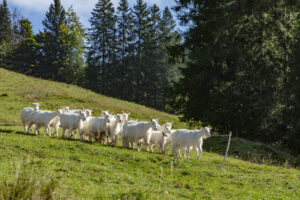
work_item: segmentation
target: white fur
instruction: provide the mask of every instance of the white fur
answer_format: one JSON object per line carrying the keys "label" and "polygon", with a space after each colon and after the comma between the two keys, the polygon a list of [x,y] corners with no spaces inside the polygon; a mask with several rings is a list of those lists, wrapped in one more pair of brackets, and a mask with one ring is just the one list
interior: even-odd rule
{"label": "white fur", "polygon": [[63,113],[60,117],[60,123],[63,130],[63,137],[65,137],[65,133],[67,129],[68,130],[70,131],[70,136],[74,135],[73,134],[73,130],[78,129],[79,134],[80,136],[80,140],[82,140],[82,135],[81,130],[83,126],[83,121],[87,120],[86,119],[86,113],[84,112],[80,112],[79,114],[73,113]]}
{"label": "white fur", "polygon": [[22,109],[20,115],[21,121],[24,128],[24,130],[27,134],[28,133],[28,129],[30,129],[32,128],[27,126],[29,126],[28,122],[28,118],[31,114],[32,113],[38,110],[39,110],[39,105],[41,104],[37,103],[32,103],[34,106],[34,108],[28,107]]}
{"label": "white fur", "polygon": [[122,122],[125,123],[128,121],[129,115],[132,113],[124,113],[122,110]]}
{"label": "white fur", "polygon": [[106,113],[105,112],[104,117],[89,117],[87,122],[84,127],[84,134],[89,137],[94,137],[96,142],[96,134],[100,140],[100,136],[101,132],[105,132],[107,140],[107,144],[109,144],[108,135],[108,129],[107,127],[110,122],[110,116]]}
{"label": "white fur", "polygon": [[120,114],[115,115],[117,116],[111,116],[110,118],[110,122],[107,126],[107,128],[110,133],[112,140],[112,144],[115,145],[117,141],[118,135],[120,135],[121,131],[121,128],[123,124],[122,122],[123,120],[123,116]]}
{"label": "white fur", "polygon": [[35,124],[35,133],[38,134],[36,133],[40,134],[39,129],[41,127],[45,127],[44,134],[45,136],[45,133],[50,134],[50,125],[51,123],[57,116],[62,114],[62,110],[59,109],[55,111],[46,111],[38,110],[30,114],[29,118],[28,116],[28,121],[29,127],[33,124]]}
{"label": "white fur", "polygon": [[[175,132],[171,135],[172,143],[172,154],[175,155],[175,152],[178,156],[182,157],[179,150],[181,149],[186,150],[189,159],[190,157],[190,151],[191,147],[195,149],[196,149],[197,155],[197,159],[199,159],[202,153],[202,149],[203,139],[210,137],[210,129],[207,127],[203,128],[199,129],[201,130],[191,130],[181,129],[174,131]],[[200,150],[200,154],[199,156],[199,152]]]}
{"label": "white fur", "polygon": [[144,139],[145,145],[145,150],[147,150],[148,144],[149,146],[152,131],[149,131],[149,129],[153,128],[151,129],[157,130],[158,128],[158,120],[152,119],[148,122],[143,122],[129,123],[125,123],[123,127],[122,142],[122,147],[127,147],[129,143],[133,146],[133,142],[136,142],[137,144],[137,150],[140,151],[139,147],[140,145],[140,139]]}
{"label": "white fur", "polygon": [[171,133],[171,129],[172,125],[171,123],[167,123],[162,126],[159,127],[157,131],[152,130],[152,132],[150,142],[150,148],[153,153],[153,146],[155,146],[159,149],[161,153],[165,153],[165,146],[167,139],[168,135]]}
{"label": "white fur", "polygon": [[[61,117],[57,116],[51,121],[50,126],[51,127],[53,127],[55,131],[54,134],[56,134],[58,138],[58,130],[60,126],[60,118]],[[62,111],[62,113],[68,112],[69,110],[70,109],[66,106],[61,109]]]}

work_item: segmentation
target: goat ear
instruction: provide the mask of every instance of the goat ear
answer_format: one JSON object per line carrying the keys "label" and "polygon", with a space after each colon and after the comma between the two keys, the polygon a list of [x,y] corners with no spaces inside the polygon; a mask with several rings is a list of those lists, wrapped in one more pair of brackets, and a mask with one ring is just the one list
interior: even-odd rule
{"label": "goat ear", "polygon": [[121,113],[124,114],[124,111],[122,109]]}
{"label": "goat ear", "polygon": [[150,121],[152,121],[152,116],[150,116]]}
{"label": "goat ear", "polygon": [[80,111],[80,115],[82,113],[81,109]]}
{"label": "goat ear", "polygon": [[59,109],[57,106],[57,111]]}

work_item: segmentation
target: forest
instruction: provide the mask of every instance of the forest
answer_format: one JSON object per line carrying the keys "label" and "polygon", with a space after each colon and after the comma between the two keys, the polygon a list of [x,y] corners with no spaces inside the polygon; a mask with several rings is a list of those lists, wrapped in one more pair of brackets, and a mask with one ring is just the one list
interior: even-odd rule
{"label": "forest", "polygon": [[[77,14],[72,7],[65,9],[60,0],[55,0],[51,3],[43,21],[43,31],[34,34],[31,22],[14,10],[8,9],[7,1],[3,0],[0,7],[0,67],[28,75],[77,85],[105,95],[134,102],[164,111],[178,114],[182,120],[193,126],[210,125],[216,133],[227,133],[231,130],[234,136],[262,142],[284,149],[297,156],[300,152],[300,30],[299,0],[263,0],[259,1],[241,0],[237,1],[231,0],[176,0],[176,6],[172,8],[167,7],[161,10],[157,5],[150,6],[143,0],[137,0],[133,7],[129,6],[128,0],[120,0],[116,8],[110,0],[98,0],[91,13],[89,29],[84,29]],[[177,30],[175,16],[185,29],[181,32]]]}

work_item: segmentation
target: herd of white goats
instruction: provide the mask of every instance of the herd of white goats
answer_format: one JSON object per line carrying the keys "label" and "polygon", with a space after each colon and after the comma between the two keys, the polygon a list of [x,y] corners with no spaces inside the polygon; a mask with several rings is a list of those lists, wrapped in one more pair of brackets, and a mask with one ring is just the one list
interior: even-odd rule
{"label": "herd of white goats", "polygon": [[[210,137],[210,128],[204,127],[199,130],[189,130],[185,129],[171,130],[172,124],[167,122],[161,127],[158,123],[158,119],[151,119],[147,122],[132,121],[128,120],[130,113],[125,113],[112,115],[107,111],[102,111],[102,116],[98,117],[92,117],[92,111],[88,109],[82,110],[70,110],[67,106],[55,111],[49,111],[39,110],[39,103],[33,103],[34,108],[28,107],[22,109],[21,114],[21,121],[27,134],[33,125],[35,126],[35,134],[40,134],[39,129],[41,127],[45,127],[44,134],[51,135],[50,127],[53,127],[57,136],[59,127],[61,127],[63,131],[62,137],[66,137],[66,130],[69,130],[70,134],[69,137],[73,137],[73,132],[77,130],[80,136],[80,140],[87,140],[92,141],[92,137],[96,141],[103,142],[106,138],[106,143],[112,145],[116,144],[118,136],[120,136],[122,141],[122,148],[133,148],[134,141],[137,145],[137,150],[140,151],[140,144],[144,145],[146,151],[149,145],[152,152],[155,145],[162,153],[165,153],[165,149],[170,143],[172,146],[172,154],[181,157],[180,150],[184,150],[184,155],[190,157],[190,150],[195,149],[197,153],[197,159],[201,158],[203,139]],[[109,141],[109,136],[111,137],[111,141]]]}

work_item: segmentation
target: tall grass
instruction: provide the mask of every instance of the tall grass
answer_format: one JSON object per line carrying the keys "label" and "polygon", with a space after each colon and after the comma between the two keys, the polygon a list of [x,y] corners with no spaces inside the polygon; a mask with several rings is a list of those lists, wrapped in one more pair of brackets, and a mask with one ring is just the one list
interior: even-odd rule
{"label": "tall grass", "polygon": [[54,199],[55,192],[54,192],[57,185],[57,181],[51,176],[45,177],[43,178],[34,176],[35,173],[29,165],[23,162],[19,162],[16,167],[12,167],[11,173],[9,175],[8,179],[2,181],[0,185],[0,200],[27,199],[34,199],[45,200]]}

